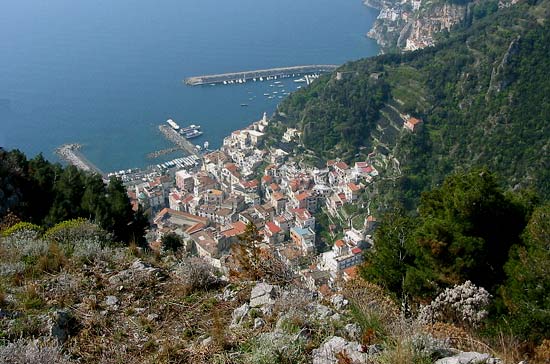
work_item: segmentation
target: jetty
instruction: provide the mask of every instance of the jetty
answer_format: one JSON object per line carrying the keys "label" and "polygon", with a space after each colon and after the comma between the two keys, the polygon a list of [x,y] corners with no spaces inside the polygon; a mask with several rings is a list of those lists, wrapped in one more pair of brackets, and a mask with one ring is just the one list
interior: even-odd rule
{"label": "jetty", "polygon": [[180,150],[182,148],[178,147],[172,147],[170,148],[164,149],[156,151],[149,153],[146,155],[147,159],[153,159],[158,158],[161,156],[175,152]]}
{"label": "jetty", "polygon": [[173,142],[176,146],[185,151],[191,155],[198,156],[197,150],[194,145],[186,139],[175,130],[171,127],[167,125],[159,125],[159,129],[164,136],[170,141]]}
{"label": "jetty", "polygon": [[191,77],[184,79],[184,83],[191,86],[195,86],[208,84],[231,83],[242,83],[250,80],[261,81],[281,78],[285,78],[308,74],[316,74],[332,72],[338,68],[338,65],[304,65],[300,66],[283,67],[267,69],[218,74],[204,75]]}
{"label": "jetty", "polygon": [[55,152],[61,159],[70,164],[75,166],[79,169],[90,172],[99,174],[104,177],[104,173],[96,166],[85,157],[80,151],[82,145],[75,143],[70,144],[65,144],[57,148],[56,148]]}

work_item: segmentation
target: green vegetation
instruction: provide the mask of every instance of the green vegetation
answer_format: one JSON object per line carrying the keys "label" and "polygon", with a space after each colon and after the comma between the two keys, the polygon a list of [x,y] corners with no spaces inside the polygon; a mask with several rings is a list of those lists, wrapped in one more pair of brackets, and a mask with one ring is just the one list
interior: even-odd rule
{"label": "green vegetation", "polygon": [[[48,228],[63,221],[80,218],[88,219],[97,223],[105,230],[113,233],[116,241],[127,243],[131,241],[142,243],[147,222],[141,210],[136,213],[132,210],[125,188],[120,180],[112,178],[106,186],[100,175],[81,172],[72,165],[64,168],[57,164],[52,164],[39,155],[28,161],[23,153],[16,150],[6,151],[0,148],[0,219],[10,217],[9,212],[16,215],[18,219]],[[3,234],[8,234],[24,226],[16,224],[13,228],[6,230]],[[57,232],[70,230],[68,225],[57,227]],[[76,231],[82,230],[83,226],[77,226]],[[71,224],[82,225],[77,221]],[[54,229],[48,232],[53,234]]]}
{"label": "green vegetation", "polygon": [[[439,184],[448,173],[484,166],[499,173],[507,187],[533,188],[545,200],[550,196],[550,159],[549,150],[550,130],[547,122],[550,118],[550,80],[546,74],[550,66],[550,25],[547,21],[550,7],[548,0],[529,1],[496,11],[496,2],[488,1],[475,6],[468,19],[436,46],[402,54],[389,54],[346,64],[339,69],[344,75],[342,80],[327,76],[291,96],[280,105],[277,120],[304,132],[304,145],[326,159],[341,157],[348,161],[361,159],[373,149],[393,155],[400,161],[402,177],[385,188],[377,198],[384,199],[389,195],[409,209],[414,209],[421,192]],[[398,114],[408,114],[423,119],[423,128],[413,134],[402,130],[402,120]]]}
{"label": "green vegetation", "polygon": [[484,170],[474,170],[468,173],[460,173],[448,177],[441,186],[423,194],[419,207],[419,216],[415,218],[409,216],[402,210],[397,209],[385,215],[375,235],[375,250],[366,254],[366,263],[361,272],[363,277],[384,287],[396,297],[414,306],[430,301],[445,289],[469,281],[477,286],[486,288],[495,299],[489,320],[497,327],[505,326],[522,339],[539,343],[550,336],[550,302],[546,293],[550,287],[550,274],[547,262],[550,257],[549,243],[550,239],[550,210],[547,204],[539,207],[533,211],[530,200],[523,198],[518,193],[506,194],[499,188],[495,176]]}

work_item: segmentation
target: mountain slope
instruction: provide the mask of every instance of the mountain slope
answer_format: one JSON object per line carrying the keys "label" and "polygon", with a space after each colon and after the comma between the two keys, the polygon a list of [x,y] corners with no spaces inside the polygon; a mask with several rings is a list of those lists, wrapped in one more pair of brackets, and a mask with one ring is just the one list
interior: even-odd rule
{"label": "mountain slope", "polygon": [[[550,195],[550,129],[548,123],[550,116],[550,80],[545,75],[550,65],[550,27],[547,22],[550,0],[520,3],[474,21],[469,27],[450,34],[448,39],[433,47],[404,54],[390,54],[347,64],[340,69],[340,77],[333,75],[321,79],[310,87],[294,94],[280,106],[277,120],[302,130],[304,146],[325,158],[341,157],[347,160],[361,159],[374,149],[397,161],[403,176],[398,185],[401,191],[416,196],[418,192],[438,183],[451,171],[485,165],[505,178],[509,187],[534,187],[546,200]],[[423,127],[414,134],[404,131],[401,125],[406,114],[423,119]]]}

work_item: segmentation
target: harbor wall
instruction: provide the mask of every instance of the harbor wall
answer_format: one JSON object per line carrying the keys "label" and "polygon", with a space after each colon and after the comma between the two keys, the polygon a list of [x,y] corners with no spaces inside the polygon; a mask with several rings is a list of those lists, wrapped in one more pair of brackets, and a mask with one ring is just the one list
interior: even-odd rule
{"label": "harbor wall", "polygon": [[230,81],[236,81],[241,80],[246,81],[248,80],[272,77],[291,77],[305,74],[333,72],[335,70],[340,66],[337,65],[307,65],[301,66],[284,67],[260,70],[246,71],[230,73],[205,75],[190,77],[185,79],[184,83],[188,85],[193,86],[208,84],[217,84]]}

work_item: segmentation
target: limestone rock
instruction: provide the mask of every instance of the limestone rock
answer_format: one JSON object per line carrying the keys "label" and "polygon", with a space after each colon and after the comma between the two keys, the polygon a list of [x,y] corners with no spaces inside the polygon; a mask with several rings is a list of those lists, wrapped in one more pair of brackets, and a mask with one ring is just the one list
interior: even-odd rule
{"label": "limestone rock", "polygon": [[261,318],[255,318],[254,323],[254,329],[259,329],[263,327],[264,327],[266,322]]}
{"label": "limestone rock", "polygon": [[348,336],[353,340],[358,340],[360,337],[361,331],[360,327],[357,324],[353,323],[349,323],[351,324],[347,324],[344,328]]}
{"label": "limestone rock", "polygon": [[107,296],[105,301],[108,306],[114,306],[118,304],[118,298],[115,296]]}
{"label": "limestone rock", "polygon": [[268,304],[274,304],[277,296],[277,287],[269,284],[263,283],[258,283],[252,290],[250,298],[250,307],[259,307]]}
{"label": "limestone rock", "polygon": [[492,359],[490,355],[485,353],[471,352],[462,352],[451,357],[443,358],[436,361],[435,364],[486,364]]}
{"label": "limestone rock", "polygon": [[368,361],[368,355],[359,351],[361,346],[356,342],[349,342],[342,338],[337,336],[333,336],[317,349],[313,350],[312,354],[313,360],[313,364],[339,364],[339,357],[342,355],[348,359],[353,363],[358,364],[366,364]]}
{"label": "limestone rock", "polygon": [[337,310],[345,309],[349,303],[344,297],[343,295],[339,294],[338,294],[331,297],[331,302]]}
{"label": "limestone rock", "polygon": [[320,320],[322,319],[326,319],[334,315],[335,314],[333,310],[326,306],[316,302],[309,305],[308,306],[311,310],[311,314],[309,315]]}
{"label": "limestone rock", "polygon": [[249,307],[248,303],[244,303],[243,305],[235,309],[232,314],[232,320],[230,325],[231,327],[235,327],[242,323],[242,322],[244,318],[250,310],[250,305]]}

